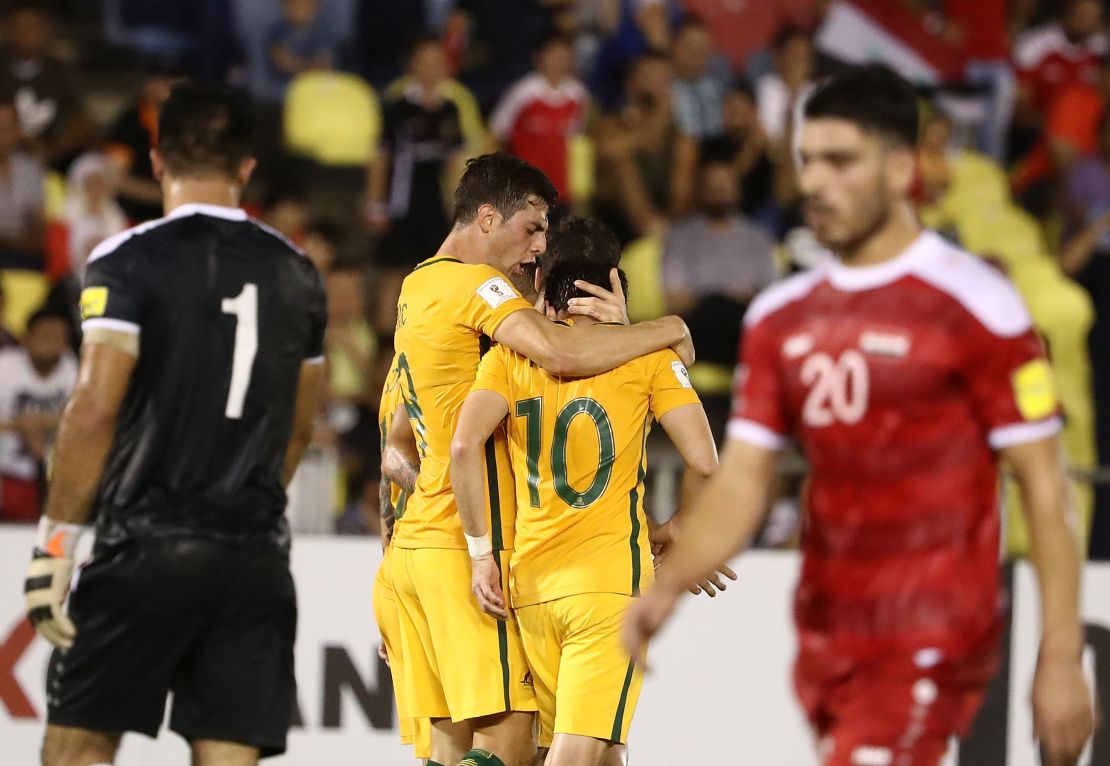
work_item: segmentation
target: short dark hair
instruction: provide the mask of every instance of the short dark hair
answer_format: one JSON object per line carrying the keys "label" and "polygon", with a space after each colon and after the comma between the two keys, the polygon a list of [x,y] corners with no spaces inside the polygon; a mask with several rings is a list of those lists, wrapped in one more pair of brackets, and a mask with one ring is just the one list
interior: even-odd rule
{"label": "short dark hair", "polygon": [[234,177],[241,163],[253,155],[254,116],[249,99],[240,92],[224,86],[186,82],[176,85],[159,111],[158,128],[158,149],[169,172],[175,175],[219,174]]}
{"label": "short dark hair", "polygon": [[557,200],[557,190],[543,172],[525,161],[507,154],[498,152],[470,159],[455,191],[454,199],[455,203],[454,224],[469,224],[475,220],[479,207],[484,204],[491,204],[506,221],[528,205],[530,196],[539,197],[551,209]]}
{"label": "short dark hair", "polygon": [[908,147],[916,146],[919,129],[918,95],[911,84],[886,66],[877,63],[851,68],[821,84],[805,105],[805,118],[810,119],[833,118],[852,122],[863,130],[877,133]]}
{"label": "short dark hair", "polygon": [[[585,261],[602,265],[607,269],[618,266],[620,261],[621,251],[619,240],[610,228],[598,219],[567,215],[549,232],[546,252],[542,258],[546,273],[557,264],[566,261]],[[602,286],[609,283],[607,276]]]}
{"label": "short dark hair", "polygon": [[53,320],[57,320],[65,323],[68,331],[70,324],[70,317],[57,308],[50,306],[43,306],[31,313],[27,319],[25,325],[25,333],[30,333],[34,327],[44,321]]}
{"label": "short dark hair", "polygon": [[[575,286],[575,281],[580,280],[609,289],[610,283],[610,271],[614,266],[597,261],[580,258],[555,262],[545,274],[544,297],[548,305],[557,312],[566,311],[570,299],[577,297],[592,297],[588,293]],[[619,279],[626,298],[628,293],[628,282],[624,271],[618,268]]]}

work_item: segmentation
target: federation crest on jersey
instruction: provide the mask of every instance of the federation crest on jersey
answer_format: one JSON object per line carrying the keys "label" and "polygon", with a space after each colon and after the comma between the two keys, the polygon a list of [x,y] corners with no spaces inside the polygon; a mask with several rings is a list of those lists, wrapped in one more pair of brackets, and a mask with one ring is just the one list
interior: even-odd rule
{"label": "federation crest on jersey", "polygon": [[681,361],[671,361],[671,367],[676,379],[683,388],[692,389],[693,387],[688,371]]}
{"label": "federation crest on jersey", "polygon": [[872,331],[862,332],[859,342],[860,349],[866,354],[893,358],[903,358],[909,353],[911,346],[911,340],[908,334],[901,332],[894,332]]}
{"label": "federation crest on jersey", "polygon": [[517,297],[516,293],[506,280],[501,277],[493,277],[485,282],[477,288],[476,293],[480,297],[492,308],[496,308],[507,301]]}

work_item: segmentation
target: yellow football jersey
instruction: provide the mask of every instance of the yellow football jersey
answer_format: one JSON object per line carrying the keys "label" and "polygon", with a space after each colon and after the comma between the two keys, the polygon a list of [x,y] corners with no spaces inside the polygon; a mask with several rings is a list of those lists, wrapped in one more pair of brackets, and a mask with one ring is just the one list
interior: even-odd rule
{"label": "yellow football jersey", "polygon": [[[398,358],[396,354],[391,362],[389,372],[382,393],[378,410],[379,420],[380,446],[384,453],[385,446],[392,416],[401,400],[401,394],[399,384],[399,377]],[[395,521],[400,519],[404,513],[407,496],[398,484],[391,482],[391,502],[393,506],[395,515]],[[382,480],[387,481],[383,476]]]}
{"label": "yellow football jersey", "polygon": [[509,403],[508,431],[517,498],[516,544],[510,564],[512,606],[521,607],[576,594],[598,592],[633,595],[653,580],[653,567],[643,500],[647,437],[653,420],[680,406],[700,403],[682,363],[672,350],[659,351],[593,377],[561,379],[550,375],[522,356],[500,345],[485,356],[473,388],[497,392]]}
{"label": "yellow football jersey", "polygon": [[[413,495],[407,501],[404,516],[395,527],[394,544],[408,548],[466,548],[450,482],[450,444],[461,406],[474,381],[483,349],[505,318],[516,311],[533,309],[516,292],[501,272],[490,266],[467,264],[452,258],[434,258],[419,264],[403,283],[399,299],[395,344],[400,388],[416,438],[421,458],[420,472]],[[504,434],[487,444],[487,495],[490,530],[495,549],[511,549],[515,511],[513,489]]]}

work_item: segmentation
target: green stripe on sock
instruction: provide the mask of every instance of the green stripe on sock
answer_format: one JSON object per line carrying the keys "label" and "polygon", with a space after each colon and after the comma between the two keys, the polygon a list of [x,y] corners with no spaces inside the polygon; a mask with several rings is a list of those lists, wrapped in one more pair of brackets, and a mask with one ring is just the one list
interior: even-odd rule
{"label": "green stripe on sock", "polygon": [[630,661],[628,666],[615,717],[610,741],[619,742],[621,738],[624,717],[627,699],[634,673],[634,661]]}

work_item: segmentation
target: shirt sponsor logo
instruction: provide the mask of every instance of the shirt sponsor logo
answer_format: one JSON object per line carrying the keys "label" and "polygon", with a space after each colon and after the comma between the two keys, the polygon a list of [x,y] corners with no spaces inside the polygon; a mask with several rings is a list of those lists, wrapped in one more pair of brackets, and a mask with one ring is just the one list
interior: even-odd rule
{"label": "shirt sponsor logo", "polygon": [[671,368],[676,378],[676,379],[683,388],[692,389],[693,387],[688,371],[682,362],[678,361],[673,361],[671,364]]}
{"label": "shirt sponsor logo", "polygon": [[789,359],[793,359],[803,356],[811,351],[814,346],[814,341],[811,335],[807,334],[800,334],[792,336],[785,341],[782,348],[782,352],[785,357]]}
{"label": "shirt sponsor logo", "polygon": [[908,335],[868,331],[863,333],[860,338],[860,348],[867,354],[897,358],[906,357],[912,344]]}
{"label": "shirt sponsor logo", "polygon": [[491,308],[496,308],[508,301],[518,297],[516,293],[504,278],[498,277],[493,277],[482,284],[476,291],[477,295],[483,299]]}
{"label": "shirt sponsor logo", "polygon": [[88,287],[83,290],[80,297],[80,308],[82,319],[87,319],[101,316],[105,313],[108,299],[108,288],[103,286],[98,286],[94,287]]}
{"label": "shirt sponsor logo", "polygon": [[1045,359],[1034,359],[1018,368],[1012,375],[1012,385],[1016,404],[1023,418],[1029,421],[1044,419],[1055,413],[1057,406],[1057,394],[1051,370]]}

